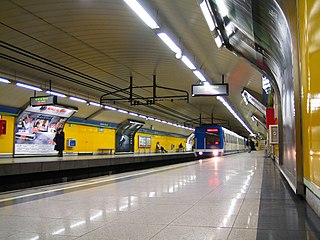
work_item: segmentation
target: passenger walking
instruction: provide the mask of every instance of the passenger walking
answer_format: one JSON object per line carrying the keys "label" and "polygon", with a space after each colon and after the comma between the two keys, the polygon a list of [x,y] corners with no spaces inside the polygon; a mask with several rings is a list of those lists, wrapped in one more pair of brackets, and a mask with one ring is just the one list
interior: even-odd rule
{"label": "passenger walking", "polygon": [[62,128],[58,128],[57,131],[57,132],[53,140],[54,141],[56,145],[55,144],[54,150],[58,151],[58,157],[63,157],[64,143],[65,139],[65,135]]}
{"label": "passenger walking", "polygon": [[249,141],[250,148],[249,149],[249,154],[251,151],[255,151],[256,149],[255,148],[255,144],[253,140],[251,138]]}

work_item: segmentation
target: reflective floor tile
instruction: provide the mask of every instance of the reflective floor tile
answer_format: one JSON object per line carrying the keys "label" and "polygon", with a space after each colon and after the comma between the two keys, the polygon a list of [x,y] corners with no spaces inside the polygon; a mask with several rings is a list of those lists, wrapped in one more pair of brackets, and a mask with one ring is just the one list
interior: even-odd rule
{"label": "reflective floor tile", "polygon": [[164,213],[158,211],[154,212],[147,212],[137,211],[135,212],[125,216],[121,216],[115,220],[115,222],[124,223],[132,223],[151,224],[168,224],[170,223],[180,215],[181,214],[173,213],[168,213],[164,214]]}
{"label": "reflective floor tile", "polygon": [[228,208],[231,206],[229,205],[235,204],[235,206],[239,207],[243,204],[244,200],[245,199],[219,199],[215,198],[215,199],[205,197],[205,198],[202,199],[195,205],[199,206],[204,205],[208,205],[212,207],[218,207],[223,209]]}
{"label": "reflective floor tile", "polygon": [[256,240],[257,232],[257,230],[255,229],[241,229],[233,228],[231,231],[230,236],[229,234],[228,240]]}
{"label": "reflective floor tile", "polygon": [[76,240],[145,240],[150,239],[163,229],[165,225],[140,224],[131,224],[121,223],[118,223],[103,227],[84,235]]}
{"label": "reflective floor tile", "polygon": [[233,227],[238,228],[248,228],[257,229],[259,216],[257,215],[239,214],[237,217]]}
{"label": "reflective floor tile", "polygon": [[230,231],[230,228],[218,228],[200,227],[196,227],[174,226],[169,226],[156,235],[152,240],[226,240]]}
{"label": "reflective floor tile", "polygon": [[73,240],[77,238],[78,237],[67,236],[63,236],[46,234],[28,233],[17,233],[7,238],[2,238],[0,239],[7,240]]}
{"label": "reflective floor tile", "polygon": [[110,225],[110,223],[101,222],[97,221],[77,220],[57,220],[57,221],[51,224],[47,227],[47,232],[45,233],[49,233],[52,235],[60,235],[77,236],[81,236],[85,234],[101,227]]}
{"label": "reflective floor tile", "polygon": [[189,226],[202,226],[221,227],[232,227],[233,224],[236,218],[236,215],[215,215],[204,213],[199,213],[193,212],[192,214],[188,213],[185,214],[180,217],[172,222],[172,225]]}
{"label": "reflective floor tile", "polygon": [[11,231],[0,231],[0,239],[5,239],[11,235],[12,235],[15,233]]}

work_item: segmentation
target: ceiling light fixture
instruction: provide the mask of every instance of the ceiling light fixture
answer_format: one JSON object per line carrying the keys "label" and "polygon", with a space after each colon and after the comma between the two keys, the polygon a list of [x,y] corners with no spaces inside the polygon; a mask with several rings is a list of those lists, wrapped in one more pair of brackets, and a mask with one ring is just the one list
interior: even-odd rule
{"label": "ceiling light fixture", "polygon": [[183,55],[181,59],[189,69],[194,70],[196,70],[196,68],[193,63],[189,60],[189,58],[184,55]]}
{"label": "ceiling light fixture", "polygon": [[208,81],[206,79],[200,71],[196,70],[197,71],[193,71],[193,72],[197,77],[200,81],[204,82]]}
{"label": "ceiling light fixture", "polygon": [[138,114],[132,112],[128,113],[133,116],[138,116]]}
{"label": "ceiling light fixture", "polygon": [[118,109],[117,111],[122,113],[127,114],[129,112],[121,109]]}
{"label": "ceiling light fixture", "polygon": [[221,48],[223,45],[222,37],[218,34],[214,39],[216,44],[218,48]]}
{"label": "ceiling light fixture", "polygon": [[219,96],[216,96],[217,100],[218,100],[223,103],[223,104],[233,115],[246,129],[250,134],[253,134],[252,130],[247,126],[244,122],[237,114],[229,104],[223,97]]}
{"label": "ceiling light fixture", "polygon": [[87,102],[86,100],[74,97],[70,96],[72,97],[69,97],[69,99],[75,101],[84,103],[88,103]]}
{"label": "ceiling light fixture", "polygon": [[48,94],[60,97],[64,98],[67,96],[61,93],[55,92],[48,90],[45,92],[48,93]]}
{"label": "ceiling light fixture", "polygon": [[0,77],[0,82],[3,83],[7,84],[11,82],[7,79],[3,78]]}
{"label": "ceiling light fixture", "polygon": [[222,18],[228,15],[229,14],[229,10],[228,10],[224,1],[225,0],[216,0],[216,3],[218,7],[220,14]]}
{"label": "ceiling light fixture", "polygon": [[248,102],[249,103],[253,106],[263,114],[266,115],[266,107],[257,99],[250,94],[247,90],[243,90],[242,93],[241,92],[243,98],[246,103]]}
{"label": "ceiling light fixture", "polygon": [[177,54],[182,52],[181,50],[173,41],[167,34],[162,32],[157,34],[160,38],[173,52]]}
{"label": "ceiling light fixture", "polygon": [[16,83],[17,86],[25,88],[36,91],[41,91],[43,90],[37,87],[21,83]]}
{"label": "ceiling light fixture", "polygon": [[89,102],[89,105],[100,107],[101,107],[101,104],[99,103],[93,102]]}
{"label": "ceiling light fixture", "polygon": [[145,23],[146,24],[152,29],[157,29],[161,27],[156,23],[156,22],[145,10],[136,0],[124,0],[125,2]]}
{"label": "ceiling light fixture", "polygon": [[113,107],[108,106],[104,106],[105,109],[116,111],[117,109]]}
{"label": "ceiling light fixture", "polygon": [[200,7],[207,23],[211,32],[212,31],[216,28],[214,27],[216,27],[213,20],[212,16],[210,12],[210,10],[206,2],[206,0],[204,0],[200,5]]}

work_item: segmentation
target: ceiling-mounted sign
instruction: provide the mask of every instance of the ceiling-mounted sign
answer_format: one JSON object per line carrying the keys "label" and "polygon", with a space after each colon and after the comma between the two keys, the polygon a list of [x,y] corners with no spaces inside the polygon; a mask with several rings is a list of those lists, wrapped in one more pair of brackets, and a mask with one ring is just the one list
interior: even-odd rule
{"label": "ceiling-mounted sign", "polygon": [[213,84],[209,85],[195,84],[196,85],[192,85],[192,96],[227,96],[229,93],[229,89],[228,84]]}
{"label": "ceiling-mounted sign", "polygon": [[30,98],[30,105],[34,107],[37,106],[44,106],[53,105],[57,104],[57,96],[49,95],[50,96],[33,97]]}

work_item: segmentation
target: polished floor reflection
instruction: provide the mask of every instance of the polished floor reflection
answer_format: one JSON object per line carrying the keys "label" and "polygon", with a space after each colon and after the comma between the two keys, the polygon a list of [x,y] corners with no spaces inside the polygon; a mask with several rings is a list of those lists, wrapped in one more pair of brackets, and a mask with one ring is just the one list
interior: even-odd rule
{"label": "polished floor reflection", "polygon": [[175,239],[238,239],[320,239],[320,220],[304,201],[293,194],[269,158],[264,158],[263,153],[253,152],[215,158],[189,163],[121,174],[82,181],[17,192],[0,196],[0,239],[23,239],[27,240],[48,239],[77,239],[81,240],[102,239]]}

